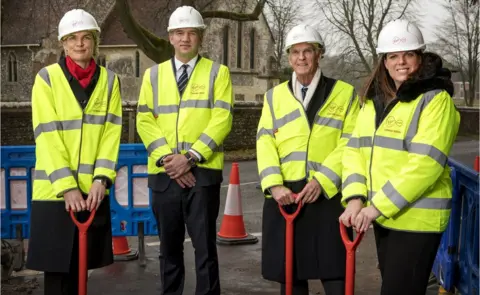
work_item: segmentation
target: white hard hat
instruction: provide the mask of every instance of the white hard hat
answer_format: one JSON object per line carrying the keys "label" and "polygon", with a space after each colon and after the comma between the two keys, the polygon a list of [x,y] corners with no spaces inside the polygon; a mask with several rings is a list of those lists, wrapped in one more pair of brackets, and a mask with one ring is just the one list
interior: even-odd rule
{"label": "white hard hat", "polygon": [[65,36],[72,33],[89,30],[95,30],[99,32],[101,31],[94,17],[89,13],[81,9],[74,9],[65,13],[65,14],[62,18],[59,23],[58,30],[58,40],[60,40]]}
{"label": "white hard hat", "polygon": [[404,20],[397,19],[388,23],[381,31],[378,38],[378,42],[376,50],[377,54],[384,53],[403,51],[420,50],[424,50],[426,47],[421,31],[414,23]]}
{"label": "white hard hat", "polygon": [[169,25],[167,29],[168,32],[175,29],[184,28],[196,28],[204,30],[206,26],[200,13],[194,8],[190,6],[181,6],[174,11],[170,17],[169,21]]}
{"label": "white hard hat", "polygon": [[310,43],[319,44],[323,48],[325,47],[322,39],[320,35],[317,30],[310,26],[302,24],[303,25],[298,25],[292,28],[288,33],[286,37],[285,46],[286,53],[292,45],[296,44],[303,43]]}

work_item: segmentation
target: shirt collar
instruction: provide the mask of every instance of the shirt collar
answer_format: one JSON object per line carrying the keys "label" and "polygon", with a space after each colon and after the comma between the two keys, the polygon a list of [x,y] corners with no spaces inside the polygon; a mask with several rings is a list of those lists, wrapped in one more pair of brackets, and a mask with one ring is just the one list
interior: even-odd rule
{"label": "shirt collar", "polygon": [[[187,63],[192,70],[194,68],[196,63],[198,59],[198,54]],[[175,55],[174,61],[175,63],[175,67],[177,71],[179,71],[184,63],[178,60]]]}

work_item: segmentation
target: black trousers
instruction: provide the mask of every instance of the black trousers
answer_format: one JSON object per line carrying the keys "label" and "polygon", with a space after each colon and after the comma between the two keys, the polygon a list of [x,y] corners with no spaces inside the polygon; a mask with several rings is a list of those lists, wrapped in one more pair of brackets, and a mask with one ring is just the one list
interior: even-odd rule
{"label": "black trousers", "polygon": [[152,191],[152,209],[157,221],[159,231],[160,247],[160,272],[163,294],[179,295],[183,293],[185,273],[183,246],[185,235],[185,224],[195,250],[196,284],[196,295],[220,295],[219,269],[216,242],[216,221],[218,216],[220,203],[220,184],[188,189],[182,189],[174,180],[164,192]]}
{"label": "black trousers", "polygon": [[[345,282],[342,278],[337,280],[322,280],[322,284],[326,295],[345,295]],[[292,290],[292,295],[309,295],[308,282],[307,280],[298,281],[293,283]],[[286,289],[286,285],[282,283],[281,286],[281,290],[280,294],[285,295]]]}
{"label": "black trousers", "polygon": [[78,229],[76,229],[72,252],[70,265],[70,269],[68,273],[56,272],[44,272],[44,295],[78,295],[78,287],[79,283],[78,279],[79,273],[78,253],[79,250]]}
{"label": "black trousers", "polygon": [[429,278],[442,235],[438,233],[421,233],[397,231],[384,228],[374,222],[374,229],[378,258],[382,279],[381,295],[401,295],[405,294],[414,295],[425,295]]}

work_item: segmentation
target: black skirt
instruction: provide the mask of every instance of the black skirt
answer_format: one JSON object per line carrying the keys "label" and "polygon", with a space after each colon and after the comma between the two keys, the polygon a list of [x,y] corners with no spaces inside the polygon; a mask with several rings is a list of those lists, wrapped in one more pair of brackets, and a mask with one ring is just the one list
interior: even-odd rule
{"label": "black skirt", "polygon": [[[70,268],[70,263],[72,259],[78,259],[78,229],[71,219],[70,215],[65,209],[65,203],[62,201],[33,201],[31,209],[30,226],[30,233],[26,266],[29,269],[48,272],[68,272]],[[88,269],[100,268],[109,265],[113,263],[112,237],[110,207],[109,197],[106,195],[97,211],[93,221],[88,230],[87,235],[88,261],[87,265]],[[90,214],[88,211],[77,213],[77,219],[81,222],[86,221]]]}
{"label": "black skirt", "polygon": [[[315,203],[307,204],[303,207],[294,222],[294,280],[322,279],[344,279],[346,269],[346,250],[341,239],[338,218],[344,210],[340,203],[341,195],[339,194],[328,201],[322,194]],[[285,283],[285,234],[286,226],[285,219],[281,214],[276,201],[272,198],[266,198],[263,209],[262,240],[262,276],[268,280]],[[351,228],[349,234],[352,239]],[[296,194],[299,190],[293,190]]]}

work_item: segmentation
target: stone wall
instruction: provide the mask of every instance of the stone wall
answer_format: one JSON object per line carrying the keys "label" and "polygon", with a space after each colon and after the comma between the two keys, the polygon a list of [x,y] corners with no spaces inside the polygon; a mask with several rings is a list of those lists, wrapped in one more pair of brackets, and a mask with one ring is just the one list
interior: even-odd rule
{"label": "stone wall", "polygon": [[[261,110],[261,105],[255,104],[236,104],[234,111],[234,118],[232,130],[225,142],[225,150],[233,150],[255,148],[256,132]],[[10,109],[2,108],[1,113],[1,146],[14,145],[33,145],[34,141],[32,128],[30,108],[22,108]],[[135,129],[135,107],[124,107],[123,116],[123,125],[121,143],[133,142],[140,143],[141,141],[139,136]]]}
{"label": "stone wall", "polygon": [[479,132],[479,125],[480,123],[479,118],[479,114],[480,108],[458,107],[459,112],[460,110],[461,118],[461,122],[459,130],[459,135],[477,135],[478,138]]}
{"label": "stone wall", "polygon": [[[227,138],[225,142],[225,149],[231,151],[231,150],[254,149],[258,122],[261,114],[261,103],[236,103],[234,111],[234,119],[231,133]],[[30,145],[34,144],[31,122],[31,113],[29,108],[17,109],[8,109],[2,108],[1,115],[1,145]],[[479,109],[465,108],[459,108],[461,115],[461,122],[459,135],[479,135]],[[135,129],[135,107],[124,107],[123,117],[122,143],[135,142],[141,142],[138,134]]]}

